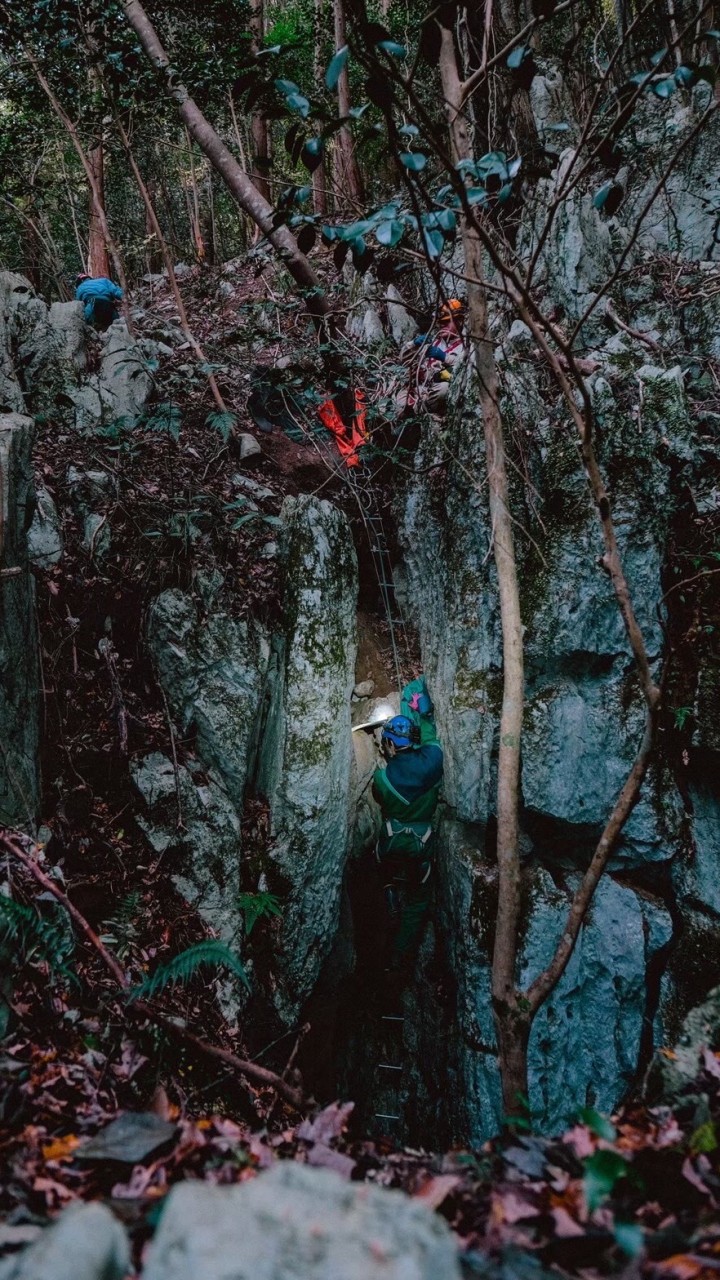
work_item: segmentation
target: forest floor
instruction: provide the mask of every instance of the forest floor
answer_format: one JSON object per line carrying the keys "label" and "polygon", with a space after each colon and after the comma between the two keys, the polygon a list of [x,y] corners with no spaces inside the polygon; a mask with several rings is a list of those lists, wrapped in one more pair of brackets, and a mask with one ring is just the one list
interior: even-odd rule
{"label": "forest floor", "polygon": [[[53,980],[41,937],[14,978],[8,1026],[0,1048],[0,1252],[21,1248],[47,1219],[73,1200],[104,1199],[130,1228],[138,1264],[164,1196],[175,1181],[192,1177],[223,1185],[255,1177],[276,1160],[287,1159],[333,1168],[343,1177],[401,1188],[444,1216],[456,1234],[466,1274],[540,1280],[544,1274],[587,1277],[614,1272],[675,1280],[709,1280],[720,1272],[719,1171],[720,1055],[707,1051],[697,1085],[673,1108],[631,1103],[611,1121],[587,1111],[569,1131],[550,1140],[522,1128],[475,1151],[422,1152],[367,1138],[353,1130],[351,1102],[303,1115],[276,1092],[136,1012],[95,946],[82,936]],[[272,621],[279,607],[276,559],[267,550],[273,523],[287,494],[315,491],[343,505],[363,536],[353,499],[331,441],[259,432],[244,408],[250,384],[249,363],[271,367],[290,350],[300,353],[288,376],[302,381],[306,338],[293,313],[278,306],[276,331],[248,332],[247,317],[273,299],[263,273],[217,276],[197,270],[181,283],[193,324],[238,423],[227,442],[206,421],[213,408],[206,381],[177,346],[161,360],[154,403],[183,406],[178,436],[150,416],[139,432],[113,431],[88,439],[42,425],[36,453],[37,476],[64,512],[73,509],[67,470],[100,468],[116,478],[105,512],[113,541],[103,557],[83,550],[81,520],[65,525],[66,552],[57,566],[38,573],[38,610],[43,652],[46,838],[39,865],[111,951],[130,983],[209,933],[173,887],[168,868],[149,849],[133,819],[126,763],[135,752],[170,751],[171,728],[136,625],[154,594],[167,585],[189,586],[197,572],[221,571],[241,609]],[[292,1084],[295,1044],[247,1043],[227,1026],[216,1001],[214,981],[197,976],[163,994],[164,1015],[179,1026],[201,1027],[204,1043],[262,1062]],[[175,314],[163,285],[149,289],[137,321],[141,333],[160,338]],[[7,859],[14,900],[47,913],[47,895],[26,868]],[[247,806],[243,847],[258,848],[267,837],[267,809],[257,800]],[[232,477],[238,471],[263,488],[252,519],[235,526],[249,509]],[[144,1116],[145,1151],[138,1155],[138,1134],[110,1128],[127,1114]],[[241,466],[236,433],[255,434],[262,452]],[[272,919],[256,923],[258,942],[272,940]],[[112,640],[113,662],[103,661],[97,642]],[[381,620],[365,644],[376,648]],[[179,759],[193,745],[177,741]]]}

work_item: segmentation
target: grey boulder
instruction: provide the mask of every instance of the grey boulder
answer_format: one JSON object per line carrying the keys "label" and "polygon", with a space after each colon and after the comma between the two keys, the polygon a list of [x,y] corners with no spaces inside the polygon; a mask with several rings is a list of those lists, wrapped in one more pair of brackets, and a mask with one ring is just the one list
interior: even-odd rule
{"label": "grey boulder", "polygon": [[131,1268],[129,1245],[124,1229],[109,1210],[101,1204],[90,1203],[66,1209],[53,1224],[44,1230],[36,1242],[20,1253],[0,1262],[0,1280],[123,1280]]}
{"label": "grey boulder", "polygon": [[460,1280],[455,1244],[445,1223],[424,1206],[400,1193],[364,1184],[350,1184],[331,1172],[286,1162],[249,1182],[230,1187],[213,1187],[200,1183],[181,1183],[171,1191],[150,1250],[142,1280]]}

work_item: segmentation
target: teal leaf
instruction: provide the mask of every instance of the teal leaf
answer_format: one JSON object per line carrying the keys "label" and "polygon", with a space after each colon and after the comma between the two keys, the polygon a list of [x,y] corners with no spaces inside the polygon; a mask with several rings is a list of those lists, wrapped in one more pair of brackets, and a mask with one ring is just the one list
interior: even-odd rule
{"label": "teal leaf", "polygon": [[605,184],[598,190],[593,198],[593,207],[599,210],[603,208],[606,202],[614,184],[612,181]]}
{"label": "teal leaf", "polygon": [[607,1141],[614,1141],[617,1135],[615,1127],[608,1118],[592,1107],[586,1107],[579,1114],[580,1121],[588,1127],[591,1131],[596,1136]]}
{"label": "teal leaf", "polygon": [[438,212],[436,221],[439,228],[447,233],[451,233],[455,231],[457,222],[456,215],[452,210],[446,209]]}
{"label": "teal leaf", "polygon": [[641,1225],[634,1223],[616,1221],[614,1225],[614,1234],[616,1243],[622,1252],[632,1259],[639,1256],[643,1249],[643,1231]]}
{"label": "teal leaf", "polygon": [[432,230],[423,230],[423,237],[425,248],[429,258],[434,259],[439,257],[444,246],[444,238],[441,232]]}
{"label": "teal leaf", "polygon": [[299,93],[290,93],[286,98],[286,102],[289,109],[297,112],[304,120],[309,115],[310,105],[308,99]]}
{"label": "teal leaf", "polygon": [[276,79],[274,82],[275,88],[281,93],[286,96],[300,93],[299,86],[290,80],[282,79]]}
{"label": "teal leaf", "polygon": [[393,57],[404,58],[407,56],[407,50],[405,46],[394,41],[390,40],[383,40],[377,43],[377,47]]}
{"label": "teal leaf", "polygon": [[354,119],[360,119],[369,107],[370,103],[366,103],[359,106],[349,108],[349,115]]}
{"label": "teal leaf", "polygon": [[349,47],[345,45],[337,51],[328,65],[325,75],[325,83],[328,90],[334,90],[347,63],[349,55]]}
{"label": "teal leaf", "polygon": [[697,80],[697,73],[694,68],[684,65],[677,67],[674,73],[674,77],[677,84],[681,86],[690,86]]}
{"label": "teal leaf", "polygon": [[401,240],[404,232],[404,224],[398,220],[392,219],[392,220],[381,223],[375,232],[377,241],[381,246],[392,248]]}
{"label": "teal leaf", "polygon": [[372,216],[372,220],[376,222],[391,220],[397,216],[398,209],[398,205],[394,203],[390,203],[375,212]]}
{"label": "teal leaf", "polygon": [[658,97],[662,99],[667,99],[674,93],[677,86],[674,76],[669,76],[659,81],[653,82],[651,86],[653,93]]}
{"label": "teal leaf", "polygon": [[482,187],[471,187],[466,190],[466,196],[467,200],[470,205],[482,205],[486,203],[488,198],[487,193]]}
{"label": "teal leaf", "polygon": [[312,185],[305,185],[305,186],[298,188],[294,195],[293,200],[295,204],[301,204],[307,200],[312,194]]}
{"label": "teal leaf", "polygon": [[324,142],[321,137],[315,136],[308,139],[304,144],[301,153],[300,158],[304,166],[309,172],[313,172],[321,165],[324,149]]}
{"label": "teal leaf", "polygon": [[584,1189],[589,1211],[593,1213],[611,1193],[618,1182],[627,1175],[629,1167],[625,1159],[615,1151],[600,1148],[584,1163]]}
{"label": "teal leaf", "polygon": [[655,67],[660,64],[668,52],[667,45],[651,55],[650,60],[652,66]]}
{"label": "teal leaf", "polygon": [[477,171],[481,179],[486,176],[495,175],[502,177],[506,176],[508,167],[506,154],[501,151],[492,151],[482,156],[477,162]]}
{"label": "teal leaf", "polygon": [[527,45],[518,45],[511,51],[506,60],[506,64],[509,69],[518,70],[527,56],[532,55],[532,51]]}
{"label": "teal leaf", "polygon": [[720,30],[716,29],[708,29],[702,33],[702,38],[710,38],[720,40]]}
{"label": "teal leaf", "polygon": [[512,193],[512,183],[505,183],[497,193],[496,199],[499,204],[503,204],[507,202]]}
{"label": "teal leaf", "polygon": [[417,152],[400,153],[399,158],[404,167],[413,172],[419,172],[423,170],[427,163],[427,158],[423,153]]}
{"label": "teal leaf", "polygon": [[413,137],[418,136],[419,130],[414,124],[406,124],[401,126],[400,125],[398,132],[404,136]]}

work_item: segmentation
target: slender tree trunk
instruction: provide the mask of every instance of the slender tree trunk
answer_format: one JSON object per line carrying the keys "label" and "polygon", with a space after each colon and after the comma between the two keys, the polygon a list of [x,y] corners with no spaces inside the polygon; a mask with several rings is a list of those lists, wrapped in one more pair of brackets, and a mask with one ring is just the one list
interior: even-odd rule
{"label": "slender tree trunk", "polygon": [[[115,121],[124,150],[145,208],[147,222],[151,228],[164,261],[170,287],[174,297],[183,333],[200,364],[208,364],[206,356],[191,330],[186,311],[175,273],[172,258],[160,227],[148,188],[142,176],[134,156],[130,142],[119,115],[115,114]],[[216,404],[220,412],[227,412],[227,408],[219,391],[215,377],[212,373],[207,375],[209,386]]]}
{"label": "slender tree trunk", "polygon": [[[314,78],[317,85],[321,85],[323,76],[322,55],[322,44],[323,20],[325,4],[323,0],[314,0]],[[327,184],[326,180],[327,154],[325,153],[321,162],[312,174],[313,208],[314,212],[324,216],[327,212]]]}
{"label": "slender tree trunk", "polygon": [[[336,176],[338,180],[336,190],[346,194],[352,204],[357,205],[361,203],[363,198],[362,181],[354,152],[352,136],[348,127],[344,126],[337,133],[338,174]],[[335,44],[337,51],[347,44],[346,34],[344,0],[333,0]],[[339,77],[337,88],[339,114],[343,119],[348,117],[350,105],[348,72],[346,63]]]}
{"label": "slender tree trunk", "polygon": [[[527,1041],[530,1027],[517,1004],[515,973],[517,959],[520,900],[519,807],[520,752],[524,695],[523,643],[519,593],[503,429],[498,397],[498,381],[493,342],[488,333],[487,295],[480,237],[469,221],[463,220],[462,239],[468,283],[468,328],[479,383],[485,442],[493,550],[498,579],[503,643],[503,697],[499,733],[497,816],[498,906],[492,977],[492,992],[505,1110],[511,1116],[523,1108],[518,1096],[527,1094]],[[440,74],[449,123],[454,163],[471,158],[472,150],[463,108],[463,85],[458,72],[453,32],[441,27]]]}
{"label": "slender tree trunk", "polygon": [[188,208],[192,240],[197,259],[201,262],[205,260],[206,251],[200,223],[200,207],[192,140],[186,126],[185,135],[188,149],[190,176],[190,197],[188,201]]}
{"label": "slender tree trunk", "polygon": [[[110,273],[110,264],[108,248],[100,218],[91,191],[88,243],[88,262],[87,269],[90,275],[97,277],[108,277]],[[103,210],[105,209],[104,152],[102,140],[88,151],[88,161],[93,174],[94,181]]]}
{"label": "slender tree trunk", "polygon": [[[259,193],[270,203],[271,197],[269,178],[270,152],[268,122],[261,113],[254,111],[251,116],[251,132],[253,151],[253,161],[251,173],[252,180]],[[252,52],[257,53],[262,46],[264,35],[264,0],[250,0],[250,15],[249,24],[252,35]]]}

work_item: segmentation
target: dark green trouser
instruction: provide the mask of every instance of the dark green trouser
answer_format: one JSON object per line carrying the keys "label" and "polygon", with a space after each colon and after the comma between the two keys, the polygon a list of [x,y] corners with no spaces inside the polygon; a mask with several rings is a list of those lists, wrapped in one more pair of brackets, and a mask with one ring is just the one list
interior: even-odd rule
{"label": "dark green trouser", "polygon": [[388,964],[390,968],[398,968],[410,960],[419,944],[431,902],[431,861],[427,851],[427,845],[421,846],[417,853],[384,851],[380,842],[376,851],[384,896],[390,924],[390,934],[388,952]]}

